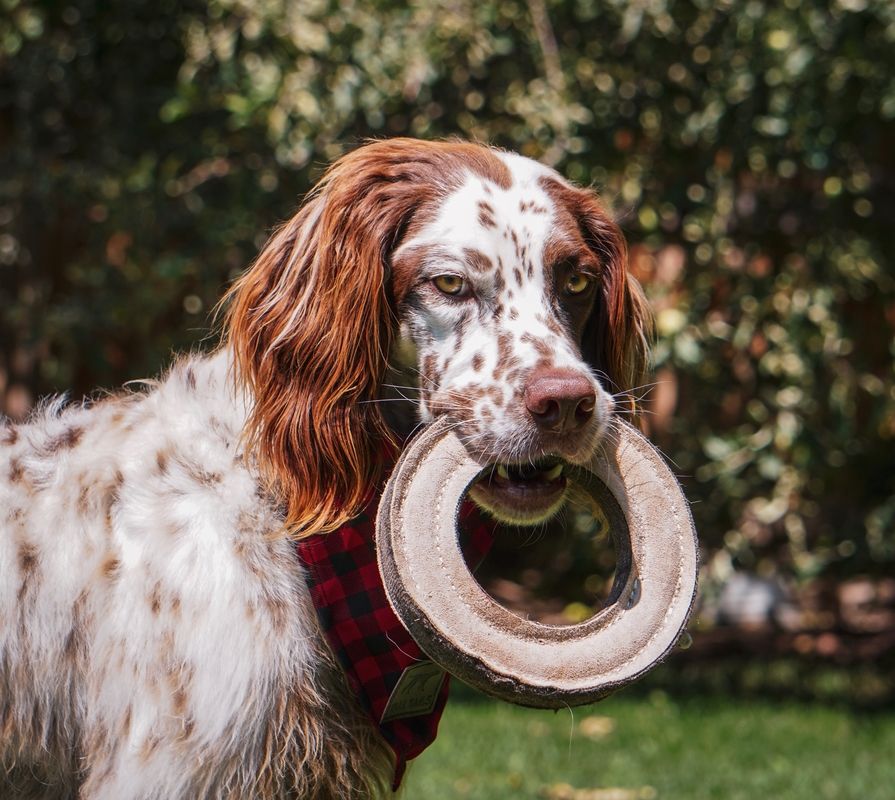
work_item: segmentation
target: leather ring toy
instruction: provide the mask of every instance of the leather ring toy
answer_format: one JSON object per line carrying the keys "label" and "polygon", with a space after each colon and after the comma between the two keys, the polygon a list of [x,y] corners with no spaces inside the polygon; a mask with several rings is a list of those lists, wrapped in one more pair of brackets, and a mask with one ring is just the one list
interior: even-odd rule
{"label": "leather ring toy", "polygon": [[386,594],[397,615],[426,654],[454,676],[498,698],[526,706],[556,708],[593,702],[642,675],[667,655],[686,625],[696,591],[698,556],[696,534],[688,504],[676,479],[657,450],[630,425],[618,419],[587,467],[566,467],[566,473],[605,513],[617,552],[615,581],[605,606],[590,619],[575,625],[555,626],[524,619],[495,602],[475,581],[460,552],[456,527],[459,506],[467,489],[486,466],[471,457],[447,420],[438,420],[417,436],[404,451],[382,495],[377,518],[377,555]]}

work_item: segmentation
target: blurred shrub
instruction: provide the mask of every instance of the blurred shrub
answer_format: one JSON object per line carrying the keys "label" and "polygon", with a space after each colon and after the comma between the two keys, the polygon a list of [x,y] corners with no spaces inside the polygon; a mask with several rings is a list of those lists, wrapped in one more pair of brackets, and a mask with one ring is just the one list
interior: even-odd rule
{"label": "blurred shrub", "polygon": [[885,0],[707,2],[703,0],[454,0],[450,4],[308,0],[141,0],[49,2],[0,0],[0,393],[8,413],[23,414],[36,395],[73,386],[76,393],[155,372],[171,351],[206,337],[206,315],[228,280],[249,262],[271,226],[288,214],[328,161],[367,136],[456,134],[490,141],[545,160],[576,181],[596,184],[618,213],[632,244],[632,268],[648,287],[658,312],[657,387],[648,388],[651,433],[679,466],[715,573],[739,564],[763,571],[781,566],[807,578],[822,571],[889,571],[895,558],[895,287],[891,222],[895,209],[895,5]]}

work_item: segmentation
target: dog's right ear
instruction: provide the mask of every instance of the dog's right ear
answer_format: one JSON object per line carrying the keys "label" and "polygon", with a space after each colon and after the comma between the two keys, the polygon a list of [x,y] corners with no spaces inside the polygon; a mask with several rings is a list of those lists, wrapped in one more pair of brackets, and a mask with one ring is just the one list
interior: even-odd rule
{"label": "dog's right ear", "polygon": [[378,452],[390,433],[375,402],[385,372],[394,323],[386,286],[387,258],[414,204],[412,194],[419,186],[392,184],[383,180],[369,160],[353,153],[334,166],[298,213],[274,233],[252,266],[232,287],[226,296],[225,345],[232,349],[237,381],[245,389],[251,405],[245,433],[247,452],[254,456],[270,490],[285,504],[288,530],[297,536],[330,530],[356,515],[378,479]]}

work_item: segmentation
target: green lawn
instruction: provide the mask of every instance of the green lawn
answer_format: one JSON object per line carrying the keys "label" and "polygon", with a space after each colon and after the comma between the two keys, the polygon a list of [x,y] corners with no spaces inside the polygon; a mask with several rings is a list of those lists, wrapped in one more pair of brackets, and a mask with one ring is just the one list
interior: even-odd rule
{"label": "green lawn", "polygon": [[500,800],[504,798],[538,798],[542,800],[698,800],[709,797],[721,800],[891,800],[895,795],[895,711],[850,711],[847,707],[766,700],[728,700],[717,697],[674,698],[657,689],[648,694],[623,693],[594,706],[556,713],[518,708],[484,698],[456,685],[435,743],[410,767],[403,800]]}

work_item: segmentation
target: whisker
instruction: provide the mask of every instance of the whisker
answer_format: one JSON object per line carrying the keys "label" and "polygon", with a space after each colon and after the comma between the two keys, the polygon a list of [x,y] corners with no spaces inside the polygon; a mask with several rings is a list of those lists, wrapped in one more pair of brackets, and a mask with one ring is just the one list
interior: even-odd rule
{"label": "whisker", "polygon": [[[651,442],[652,445],[673,467],[679,471],[683,468],[678,463],[660,447],[655,442]],[[618,435],[622,433],[620,429],[617,425],[617,420],[610,420],[613,427],[613,431]]]}
{"label": "whisker", "polygon": [[395,398],[384,398],[363,400],[357,401],[357,404],[387,403],[388,402],[403,402],[420,405],[421,401],[416,399],[401,397]]}
{"label": "whisker", "polygon": [[628,388],[628,389],[623,392],[619,392],[618,394],[624,394],[633,392],[638,391],[642,389],[651,389],[664,383],[666,383],[669,381],[655,381],[653,382],[644,384]]}

